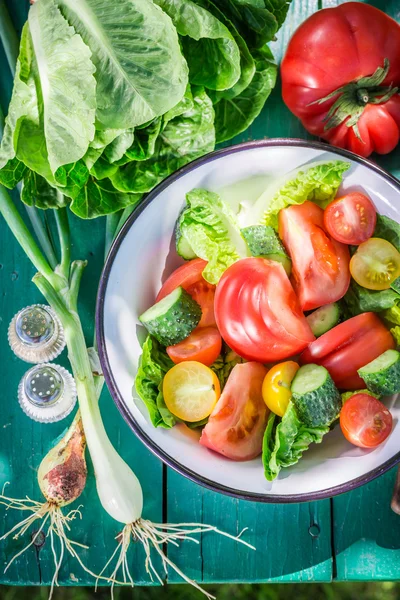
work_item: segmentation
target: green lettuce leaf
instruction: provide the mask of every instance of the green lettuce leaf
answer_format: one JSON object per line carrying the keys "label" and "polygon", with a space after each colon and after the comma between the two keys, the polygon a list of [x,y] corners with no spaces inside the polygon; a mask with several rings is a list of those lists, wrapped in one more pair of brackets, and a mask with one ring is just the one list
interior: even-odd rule
{"label": "green lettuce leaf", "polygon": [[183,52],[189,67],[189,78],[193,84],[216,90],[224,90],[233,86],[238,80],[240,76],[240,56],[239,49],[229,29],[206,9],[189,0],[155,0],[157,4],[170,16],[181,38]]}
{"label": "green lettuce leaf", "polygon": [[178,238],[183,237],[195,255],[209,262],[203,272],[203,277],[212,284],[216,284],[225,270],[232,264],[239,259],[249,255],[247,246],[241,235],[240,230],[235,218],[228,205],[224,203],[218,195],[203,189],[194,189],[186,195],[187,206],[182,212],[177,223]]}
{"label": "green lettuce leaf", "polygon": [[240,55],[240,76],[234,85],[224,90],[209,90],[208,92],[215,105],[221,98],[233,98],[242,92],[250,83],[253,77],[255,70],[255,63],[246,43],[233,24],[217,6],[210,0],[195,0],[197,4],[201,6],[213,15],[219,21],[224,24],[231,33],[238,47]]}
{"label": "green lettuce leaf", "polygon": [[342,401],[342,405],[343,404],[353,396],[360,393],[372,396],[378,398],[380,397],[378,395],[373,393],[367,389],[359,389],[361,390],[356,390],[345,392],[341,394]]}
{"label": "green lettuce leaf", "polygon": [[122,165],[132,161],[143,161],[152,157],[155,151],[157,139],[161,131],[163,121],[161,117],[158,117],[151,123],[144,128],[137,128],[135,131],[135,137],[131,146],[126,151],[124,157],[116,164]]}
{"label": "green lettuce leaf", "polygon": [[113,213],[128,206],[135,205],[142,199],[142,194],[128,193],[121,192],[115,188],[110,180],[106,178],[100,181],[91,176],[86,184],[73,199],[70,208],[79,217],[85,219],[91,219],[96,217]]}
{"label": "green lettuce leaf", "polygon": [[295,171],[294,176],[288,175],[288,180],[273,195],[269,187],[256,202],[255,209],[256,214],[261,210],[265,211],[261,220],[261,224],[268,225],[277,229],[278,223],[278,214],[280,210],[290,205],[301,204],[309,199],[323,208],[325,208],[334,198],[342,181],[343,175],[350,167],[350,163],[342,161],[332,161],[330,162],[318,163],[305,169],[304,167]]}
{"label": "green lettuce leaf", "polygon": [[62,194],[59,190],[49,185],[47,181],[39,175],[28,169],[24,177],[20,196],[22,201],[29,206],[35,206],[41,209],[58,208],[67,206],[70,201],[70,199]]}
{"label": "green lettuce leaf", "polygon": [[214,149],[215,145],[214,112],[211,100],[202,88],[193,88],[193,106],[187,111],[169,121],[156,140],[155,150],[152,156],[146,160],[132,162],[121,167],[111,178],[115,188],[123,192],[145,193],[149,191],[166,177],[179,168],[198,157]]}
{"label": "green lettuce leaf", "polygon": [[219,143],[230,139],[247,129],[260,113],[276,82],[277,72],[278,68],[273,59],[273,55],[267,46],[254,52],[253,55],[255,62],[255,71],[251,80],[247,87],[238,94],[231,97],[227,92],[226,97],[221,97],[214,107],[215,113],[216,142]]}
{"label": "green lettuce leaf", "polygon": [[348,290],[343,300],[351,316],[355,316],[365,312],[380,312],[384,310],[389,309],[395,304],[400,301],[400,295],[391,289],[379,291],[368,290],[368,289],[362,287],[352,279]]}
{"label": "green lettuce leaf", "polygon": [[146,339],[144,343],[134,386],[133,393],[136,391],[146,406],[148,410],[151,421],[154,427],[172,428],[177,421],[165,404],[162,392],[162,384],[163,378],[167,371],[175,365],[171,360],[163,347],[158,343],[156,339],[149,335]]}
{"label": "green lettuce leaf", "polygon": [[389,308],[380,313],[380,315],[384,320],[388,326],[396,342],[396,346],[400,346],[400,305],[399,307],[400,300],[400,296],[399,294],[395,304]]}
{"label": "green lettuce leaf", "polygon": [[324,427],[307,427],[299,420],[293,403],[290,401],[288,407],[284,415],[281,419],[273,413],[270,414],[263,440],[263,448],[262,457],[265,476],[267,480],[271,481],[277,477],[281,469],[295,464],[299,461],[303,454],[309,447],[311,443],[320,443],[323,437],[330,429],[328,426]]}
{"label": "green lettuce leaf", "polygon": [[131,128],[124,131],[117,136],[104,150],[104,155],[110,163],[114,163],[121,159],[130,146],[134,143],[134,130],[135,129]]}
{"label": "green lettuce leaf", "polygon": [[260,48],[272,40],[285,19],[289,6],[290,0],[218,0],[218,5],[227,18],[231,20],[250,48]]}
{"label": "green lettuce leaf", "polygon": [[374,237],[385,239],[394,245],[399,252],[400,250],[400,227],[399,223],[388,217],[383,215],[377,214],[377,218],[376,225],[374,233]]}
{"label": "green lettuce leaf", "polygon": [[107,0],[56,0],[64,16],[91,49],[93,62],[96,68],[97,94],[97,118],[102,127],[126,129],[145,123],[162,114],[179,102],[184,95],[188,80],[188,68],[180,48],[177,32],[170,18],[150,0],[120,0],[112,2]]}
{"label": "green lettuce leaf", "polygon": [[232,370],[236,365],[244,362],[245,360],[228,347],[226,347],[221,354],[213,364],[210,368],[215,372],[218,378],[222,391]]}

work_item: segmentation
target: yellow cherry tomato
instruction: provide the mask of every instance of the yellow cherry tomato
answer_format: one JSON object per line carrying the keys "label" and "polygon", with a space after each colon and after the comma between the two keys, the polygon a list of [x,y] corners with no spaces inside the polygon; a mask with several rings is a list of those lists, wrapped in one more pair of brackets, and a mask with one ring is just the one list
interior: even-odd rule
{"label": "yellow cherry tomato", "polygon": [[264,401],[269,409],[278,416],[282,417],[286,410],[292,395],[291,390],[291,384],[294,377],[299,368],[298,363],[291,361],[287,361],[276,365],[269,370],[263,381],[262,393]]}
{"label": "yellow cherry tomato", "polygon": [[209,416],[214,408],[219,398],[221,393],[219,380],[214,372],[206,366],[196,361],[186,361],[176,365],[166,373],[163,382],[163,390],[164,400],[171,413],[183,420],[189,422],[194,422],[199,421]]}
{"label": "yellow cherry tomato", "polygon": [[360,245],[350,261],[350,270],[352,276],[358,284],[365,288],[373,290],[381,290],[388,289],[393,281],[400,276],[400,254],[396,248],[388,241],[378,238],[371,238]]}

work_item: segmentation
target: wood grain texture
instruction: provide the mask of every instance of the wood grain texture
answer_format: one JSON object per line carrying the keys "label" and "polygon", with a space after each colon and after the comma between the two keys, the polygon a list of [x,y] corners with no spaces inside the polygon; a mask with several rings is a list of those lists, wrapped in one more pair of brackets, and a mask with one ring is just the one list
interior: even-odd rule
{"label": "wood grain texture", "polygon": [[[10,320],[20,308],[43,300],[36,288],[30,281],[35,272],[1,218],[0,221],[0,378],[1,384],[0,417],[0,486],[9,481],[6,491],[12,497],[22,498],[26,495],[35,500],[41,499],[35,471],[46,452],[73,418],[54,424],[37,424],[26,417],[19,407],[17,399],[17,387],[20,379],[31,366],[14,357],[7,344],[7,331]],[[106,427],[112,442],[140,479],[145,497],[144,516],[157,522],[162,521],[162,465],[135,437],[120,415],[105,388],[100,401]],[[82,504],[83,519],[72,524],[71,538],[88,545],[90,549],[81,553],[84,562],[96,573],[100,572],[116,546],[115,537],[122,527],[107,515],[98,501],[92,467],[87,453],[90,476],[85,491],[72,508]],[[72,215],[71,226],[73,240],[72,257],[89,259],[82,283],[79,308],[88,345],[93,343],[94,312],[96,293],[104,256],[104,242],[105,220],[82,221]],[[38,552],[32,547],[16,561],[4,575],[4,568],[13,555],[30,542],[30,535],[17,540],[10,539],[0,544],[0,583],[19,585],[49,584],[53,575],[54,567],[49,541]],[[93,585],[93,579],[82,570],[75,560],[65,555],[59,579],[60,585]],[[140,547],[133,543],[129,558],[134,580],[139,584],[149,584],[149,579],[144,567],[144,554]],[[0,92],[3,108],[7,107],[11,91],[11,76],[0,46]],[[28,1],[12,0],[7,4],[15,26],[19,32],[27,15]],[[27,515],[13,510],[5,512],[0,506],[0,536]],[[68,368],[68,362],[65,351],[56,362]]]}

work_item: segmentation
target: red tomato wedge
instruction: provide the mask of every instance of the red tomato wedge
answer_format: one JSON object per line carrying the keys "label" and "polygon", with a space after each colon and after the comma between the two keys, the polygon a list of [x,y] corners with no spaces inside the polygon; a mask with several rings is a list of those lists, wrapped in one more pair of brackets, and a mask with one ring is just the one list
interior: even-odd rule
{"label": "red tomato wedge", "polygon": [[214,310],[214,305],[215,287],[203,279],[202,273],[208,262],[198,258],[186,263],[173,272],[164,283],[157,296],[156,302],[161,300],[179,286],[183,287],[201,307],[202,311],[202,317],[198,327],[208,327],[216,325]]}
{"label": "red tomato wedge", "polygon": [[199,362],[207,366],[211,366],[218,357],[221,351],[222,343],[221,335],[217,329],[212,327],[205,327],[201,328],[197,327],[188,337],[181,342],[175,345],[167,347],[166,351],[171,359],[176,364],[186,361],[194,361]]}
{"label": "red tomato wedge", "polygon": [[285,359],[302,351],[314,338],[309,325],[300,308],[295,294],[282,264],[262,258],[246,258],[236,262],[227,269],[218,283],[215,298],[215,312],[218,328],[224,340],[239,355],[248,360],[254,360],[265,363]]}
{"label": "red tomato wedge", "polygon": [[249,362],[236,365],[233,369],[222,393],[202,432],[200,443],[212,450],[219,453],[228,458],[238,461],[250,460],[261,454],[263,437],[269,413],[262,396],[262,386],[267,370],[263,365],[255,362]]}
{"label": "red tomato wedge", "polygon": [[279,211],[279,234],[292,260],[292,283],[299,299],[302,310],[311,310],[336,301],[343,297],[349,287],[350,281],[349,263],[350,259],[348,248],[331,237],[326,231],[324,225],[324,211],[314,203],[308,201],[300,205],[294,205]]}
{"label": "red tomato wedge", "polygon": [[392,415],[382,402],[370,395],[360,393],[354,395],[346,401],[341,411],[340,418],[340,425],[343,433],[347,440],[358,447],[367,448],[372,448],[377,446],[387,439],[392,429]]}
{"label": "red tomato wedge", "polygon": [[331,237],[340,242],[346,244],[358,245],[366,241],[372,236],[375,229],[376,221],[376,210],[372,202],[366,195],[356,192],[354,192],[337,199],[330,204],[325,210],[324,215],[324,227]]}
{"label": "red tomato wedge", "polygon": [[367,312],[352,318],[338,325],[314,341],[300,356],[301,364],[314,363],[324,366],[329,372],[335,383],[341,389],[358,389],[364,386],[362,379],[357,375],[357,370],[366,365],[388,349],[395,348],[395,343],[393,337],[374,312]]}

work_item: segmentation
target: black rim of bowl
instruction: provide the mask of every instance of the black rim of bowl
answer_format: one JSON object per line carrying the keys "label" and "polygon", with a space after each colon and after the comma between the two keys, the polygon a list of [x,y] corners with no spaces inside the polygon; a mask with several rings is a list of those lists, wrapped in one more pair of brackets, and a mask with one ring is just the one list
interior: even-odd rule
{"label": "black rim of bowl", "polygon": [[108,281],[112,267],[120,246],[130,228],[133,223],[159,193],[187,173],[192,171],[200,166],[230,154],[263,147],[290,146],[303,147],[332,152],[361,164],[376,172],[400,190],[400,182],[393,176],[371,161],[346,150],[336,148],[320,142],[310,142],[299,139],[277,139],[271,139],[246,142],[218,150],[204,156],[186,165],[165,179],[149,193],[143,201],[132,213],[122,228],[111,247],[102,272],[98,291],[96,307],[96,332],[100,361],[108,388],[119,411],[132,430],[148,449],[170,467],[190,480],[207,488],[236,498],[267,503],[291,503],[304,502],[332,497],[347,492],[373,480],[383,474],[397,464],[400,460],[400,452],[378,467],[361,476],[342,484],[314,492],[301,494],[277,495],[247,492],[219,484],[200,475],[181,464],[162,449],[142,430],[127,407],[119,391],[110,367],[106,346],[104,332],[104,305]]}

